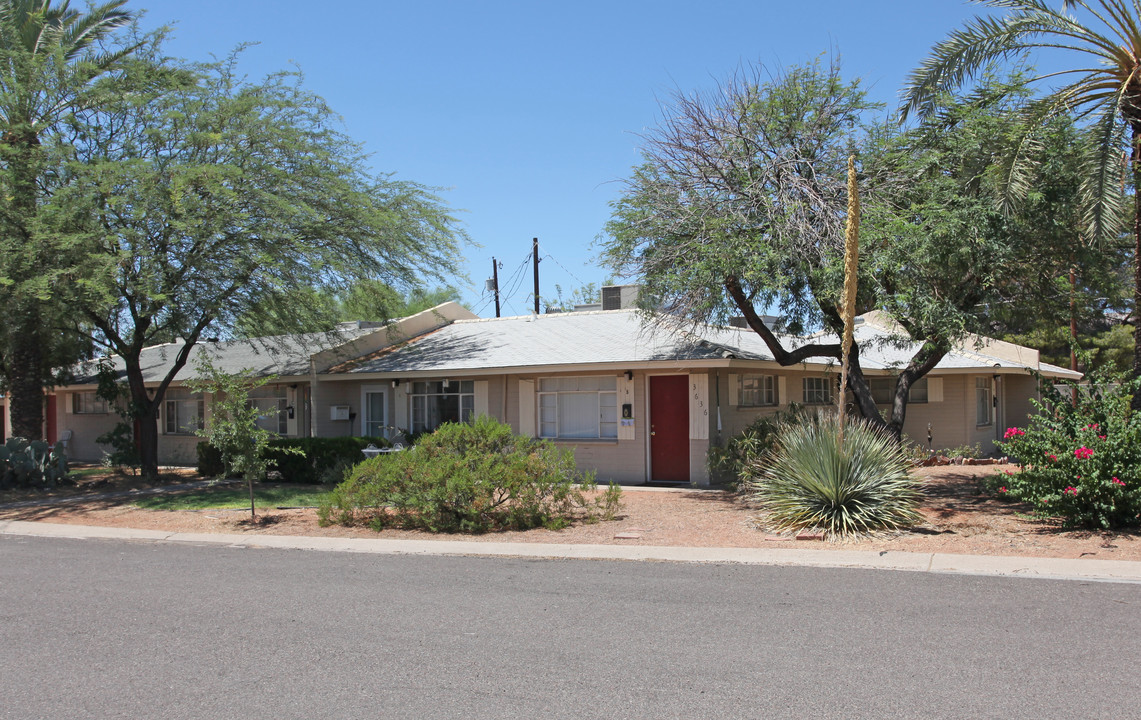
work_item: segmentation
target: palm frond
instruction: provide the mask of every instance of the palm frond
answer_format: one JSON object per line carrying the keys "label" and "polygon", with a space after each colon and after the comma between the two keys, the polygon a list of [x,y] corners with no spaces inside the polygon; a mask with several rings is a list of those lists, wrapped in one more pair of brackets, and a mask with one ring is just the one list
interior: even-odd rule
{"label": "palm frond", "polygon": [[1128,50],[1113,40],[1082,25],[1072,18],[1033,0],[1013,0],[1009,2],[984,2],[988,6],[1013,8],[1015,12],[1000,18],[977,16],[934,47],[929,57],[908,77],[903,92],[902,119],[906,120],[912,112],[924,117],[934,109],[937,98],[952,89],[961,86],[995,61],[1006,61],[1030,49],[1053,48],[1094,55],[1108,64],[1098,69],[1104,73],[1106,67],[1127,67],[1134,61]]}
{"label": "palm frond", "polygon": [[125,4],[127,0],[113,0],[103,5],[91,8],[87,14],[72,19],[70,23],[66,24],[60,42],[65,51],[65,58],[71,61],[87,50],[91,45],[104,37],[113,30],[130,22],[133,16],[129,11],[119,9]]}
{"label": "palm frond", "polygon": [[1127,202],[1123,190],[1125,167],[1122,156],[1122,150],[1126,145],[1126,126],[1120,119],[1115,105],[1110,105],[1103,110],[1097,122],[1088,129],[1084,178],[1082,189],[1083,203],[1086,208],[1085,221],[1085,231],[1087,242],[1099,242],[1116,235],[1125,214]]}
{"label": "palm frond", "polygon": [[1032,159],[1041,155],[1041,142],[1035,133],[1046,119],[1056,111],[1053,107],[1036,101],[1026,106],[1022,113],[1022,120],[1019,124],[1014,141],[1014,149],[1000,156],[999,164],[1000,178],[998,188],[1000,208],[1005,215],[1012,215],[1030,190],[1036,164]]}

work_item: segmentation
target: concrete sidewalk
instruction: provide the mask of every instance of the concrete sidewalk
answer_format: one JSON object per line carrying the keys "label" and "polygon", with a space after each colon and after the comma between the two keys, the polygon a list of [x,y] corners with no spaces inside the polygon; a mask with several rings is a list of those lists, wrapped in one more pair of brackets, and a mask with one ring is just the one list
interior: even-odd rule
{"label": "concrete sidewalk", "polygon": [[237,547],[286,549],[383,554],[432,555],[686,562],[871,569],[992,576],[1141,583],[1141,562],[919,553],[799,549],[720,548],[530,543],[476,542],[457,540],[409,540],[197,533],[186,533],[21,521],[0,521],[0,535],[81,539],[99,539]]}

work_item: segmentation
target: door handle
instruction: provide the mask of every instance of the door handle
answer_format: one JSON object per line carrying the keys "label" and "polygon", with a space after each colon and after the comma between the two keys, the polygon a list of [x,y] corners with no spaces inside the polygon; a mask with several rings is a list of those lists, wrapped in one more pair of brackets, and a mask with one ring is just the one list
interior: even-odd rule
{"label": "door handle", "polygon": [[656,436],[656,432],[652,431],[650,432],[651,436]]}

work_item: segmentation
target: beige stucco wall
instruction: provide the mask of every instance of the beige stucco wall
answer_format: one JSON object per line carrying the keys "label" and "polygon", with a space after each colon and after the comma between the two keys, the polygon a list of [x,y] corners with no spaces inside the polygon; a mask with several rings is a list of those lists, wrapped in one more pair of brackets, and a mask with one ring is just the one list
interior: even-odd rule
{"label": "beige stucco wall", "polygon": [[[313,435],[320,437],[333,437],[359,435],[361,418],[361,387],[363,383],[322,381],[313,386],[311,397],[312,424],[314,429]],[[339,405],[348,405],[355,416],[352,420],[331,420],[331,407]]]}
{"label": "beige stucco wall", "polygon": [[[635,426],[633,439],[610,440],[556,441],[556,446],[574,451],[577,468],[582,471],[596,471],[599,483],[617,482],[627,484],[644,483],[647,476],[647,448],[644,428],[646,408],[644,392],[645,382],[642,373],[636,373],[633,381]],[[316,415],[315,425],[318,435],[346,434],[350,423],[329,421],[329,405],[348,404],[357,415],[352,424],[354,434],[360,430],[360,401],[362,388],[368,385],[386,388],[389,418],[399,427],[408,428],[410,424],[407,389],[415,381],[439,381],[444,376],[426,376],[402,379],[397,388],[392,388],[390,380],[323,380],[317,383],[313,393],[313,404]],[[457,381],[472,380],[486,383],[486,414],[510,425],[515,432],[520,432],[520,380],[536,381],[542,377],[621,375],[621,373],[595,372],[478,376],[449,375],[448,379]],[[697,477],[703,470],[706,445],[702,445],[697,463],[698,474],[694,472],[695,454],[691,447],[691,476]],[[484,401],[477,399],[477,408]]]}
{"label": "beige stucco wall", "polygon": [[[991,374],[942,374],[943,401],[908,404],[903,434],[911,441],[926,448],[928,423],[931,427],[933,448],[941,449],[978,444],[984,454],[996,451],[994,441],[1008,425],[1025,424],[1025,417],[1035,412],[1029,398],[1038,398],[1036,383],[1031,375],[1003,375],[998,384],[999,405],[994,424],[983,426],[976,425],[975,390],[975,377],[991,378]],[[722,424],[720,444],[739,433],[759,416],[772,415],[792,402],[803,402],[802,378],[806,376],[821,376],[820,372],[808,372],[783,369],[772,371],[776,377],[784,376],[786,392],[778,397],[778,405],[774,407],[738,407],[733,404],[736,391],[729,378],[749,371],[733,369],[730,373],[722,369],[716,372],[716,383],[720,390],[720,405]],[[883,405],[878,408],[886,415],[891,406]],[[715,430],[710,438],[717,438]]]}
{"label": "beige stucco wall", "polygon": [[[975,436],[974,376],[943,376],[943,398],[942,402],[908,403],[904,427],[905,440],[926,448],[928,425],[931,425],[932,446],[935,450],[957,447],[978,441],[971,438]],[[885,415],[890,412],[890,405],[878,408]]]}
{"label": "beige stucco wall", "polygon": [[95,438],[111,430],[120,421],[118,416],[110,407],[106,413],[84,414],[73,413],[73,392],[59,392],[54,396],[57,403],[57,428],[60,435],[68,429],[74,434],[68,444],[67,453],[70,461],[96,463],[102,460],[104,453],[104,448],[95,442]]}
{"label": "beige stucco wall", "polygon": [[1025,427],[1028,417],[1037,414],[1037,410],[1030,399],[1038,400],[1040,396],[1037,379],[1028,374],[1023,375],[1010,375],[1004,376],[1003,398],[1006,405],[1005,427],[1001,429],[1012,426]]}
{"label": "beige stucco wall", "polygon": [[[633,379],[633,410],[634,416],[633,439],[576,441],[554,441],[558,447],[570,449],[574,452],[577,468],[581,471],[594,471],[599,483],[641,484],[647,481],[648,462],[647,439],[648,421],[646,413],[645,384],[645,373],[635,372]],[[516,432],[520,432],[519,380],[525,379],[538,381],[541,377],[620,375],[612,372],[585,372],[581,373],[555,373],[543,375],[532,374],[508,376],[506,384],[507,421]],[[622,401],[618,400],[620,414]]]}
{"label": "beige stucco wall", "polygon": [[[110,408],[107,413],[79,414],[73,412],[73,395],[84,390],[69,390],[56,393],[54,399],[57,404],[57,431],[61,434],[66,430],[71,430],[73,434],[68,447],[68,456],[71,461],[96,463],[101,462],[109,447],[98,444],[96,438],[112,429],[119,421],[119,416]],[[158,431],[158,457],[161,465],[193,465],[197,463],[196,445],[203,440],[194,435],[166,434],[164,419],[165,407],[160,407],[159,417],[155,420]],[[305,416],[307,389],[299,383],[297,388],[290,387],[295,383],[277,383],[276,388],[294,408],[294,418],[288,421],[287,438],[305,435],[307,422]],[[211,398],[206,394],[204,407],[207,423],[211,414]]]}
{"label": "beige stucco wall", "polygon": [[[943,375],[943,402],[910,403],[904,431],[911,440],[926,447],[927,425],[931,424],[935,449],[979,443],[984,453],[994,451],[993,439],[1007,426],[1024,424],[1026,416],[1034,410],[1028,399],[1037,396],[1035,380],[1029,375],[1004,375],[999,384],[1000,408],[993,426],[975,426],[974,383],[976,375]],[[405,377],[395,389],[390,380],[322,379],[314,384],[309,398],[305,380],[287,391],[287,399],[295,408],[295,420],[290,423],[290,435],[344,436],[361,434],[362,421],[361,390],[367,385],[386,390],[388,425],[407,428],[410,424],[407,392],[413,379]],[[694,370],[689,375],[707,377],[708,438],[690,438],[690,478],[696,484],[708,483],[707,454],[710,447],[723,444],[759,416],[777,412],[792,402],[803,402],[801,378],[821,375],[820,371],[808,372],[798,368],[773,369],[772,374],[783,378],[784,394],[779,393],[777,407],[749,408],[736,406],[730,377],[752,371],[744,368],[719,368],[715,370]],[[651,479],[648,438],[649,420],[647,377],[658,372],[635,371],[631,382],[634,428],[623,428],[620,440],[558,441],[558,446],[573,449],[579,469],[597,471],[599,482],[642,483]],[[448,376],[454,380],[473,380],[484,384],[485,400],[477,400],[477,409],[485,405],[488,414],[520,430],[520,381],[550,376],[616,375],[624,383],[623,373],[611,370],[602,372],[491,375],[487,376]],[[114,413],[87,415],[72,413],[70,391],[57,392],[57,429],[74,431],[69,454],[77,461],[98,462],[104,453],[93,439],[112,427],[118,419]],[[164,425],[159,417],[159,457],[162,464],[195,464],[197,437],[161,434]],[[354,416],[352,421],[331,421],[330,406],[348,404]],[[414,380],[439,380],[443,377],[425,377]],[[311,417],[313,423],[312,434],[307,426]]]}

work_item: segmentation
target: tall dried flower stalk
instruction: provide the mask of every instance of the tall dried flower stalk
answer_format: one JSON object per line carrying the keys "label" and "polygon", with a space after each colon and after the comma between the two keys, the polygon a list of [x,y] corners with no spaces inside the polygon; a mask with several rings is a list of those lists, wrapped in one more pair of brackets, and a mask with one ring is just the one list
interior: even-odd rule
{"label": "tall dried flower stalk", "polygon": [[848,199],[845,244],[844,271],[844,284],[840,308],[843,324],[841,376],[838,403],[839,425],[839,441],[843,443],[844,425],[844,404],[849,366],[849,354],[853,339],[854,322],[856,306],[858,271],[859,201],[855,158],[852,154],[848,160]]}

